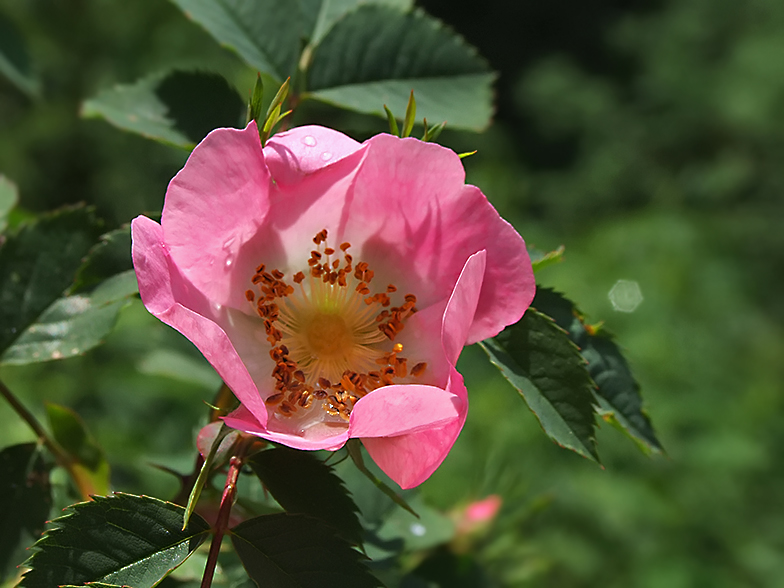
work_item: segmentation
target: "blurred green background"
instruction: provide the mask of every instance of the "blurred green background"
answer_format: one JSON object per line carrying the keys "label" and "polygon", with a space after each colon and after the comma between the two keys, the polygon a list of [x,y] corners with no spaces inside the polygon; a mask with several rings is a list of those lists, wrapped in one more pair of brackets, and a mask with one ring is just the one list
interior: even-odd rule
{"label": "blurred green background", "polygon": [[[468,175],[533,246],[545,250],[566,245],[566,262],[541,271],[540,282],[566,292],[590,317],[615,331],[639,380],[666,457],[647,458],[607,424],[598,433],[604,470],[550,443],[517,395],[473,347],[461,359],[472,404],[466,427],[447,461],[421,489],[425,502],[445,510],[494,493],[504,497],[503,509],[489,533],[475,544],[472,557],[456,557],[450,586],[784,587],[784,419],[784,336],[784,3],[767,0],[562,1],[555,3],[429,0],[418,4],[454,27],[483,53],[499,73],[497,122],[483,135],[444,133],[443,142],[459,151],[480,150],[465,162]],[[173,66],[217,71],[247,96],[254,74],[168,2],[103,0],[0,0],[0,15],[22,32],[39,85],[26,93],[0,76],[0,172],[18,184],[23,209],[41,211],[80,201],[94,203],[110,229],[143,212],[160,210],[167,183],[188,154],[80,117],[80,104],[103,88]],[[125,311],[108,344],[80,358],[25,368],[3,368],[0,377],[41,417],[45,400],[65,404],[82,415],[112,462],[114,489],[169,498],[177,491],[175,480],[147,464],[160,463],[186,472],[192,466],[195,432],[220,381],[188,342],[150,316],[138,302]],[[383,129],[383,123],[330,110],[313,114],[360,138]],[[31,439],[31,434],[4,404],[0,404],[0,446]],[[630,313],[615,309],[609,293],[620,279],[637,284],[643,299]]]}

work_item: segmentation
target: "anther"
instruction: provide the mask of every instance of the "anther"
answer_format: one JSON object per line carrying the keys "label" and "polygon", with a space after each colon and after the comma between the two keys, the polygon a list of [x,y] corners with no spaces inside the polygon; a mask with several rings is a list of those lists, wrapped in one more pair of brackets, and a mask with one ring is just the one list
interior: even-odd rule
{"label": "anther", "polygon": [[299,270],[293,277],[293,281],[298,284],[302,282],[304,280],[305,276],[303,272]]}
{"label": "anther", "polygon": [[248,302],[253,302],[255,298],[255,295],[253,291],[252,290],[248,290],[245,292],[245,296]]}
{"label": "anther", "polygon": [[423,362],[419,362],[411,370],[411,375],[415,377],[421,376],[425,371],[427,367],[427,363]]}
{"label": "anther", "polygon": [[346,242],[345,242],[341,244],[339,248],[344,252],[351,246],[350,243]]}

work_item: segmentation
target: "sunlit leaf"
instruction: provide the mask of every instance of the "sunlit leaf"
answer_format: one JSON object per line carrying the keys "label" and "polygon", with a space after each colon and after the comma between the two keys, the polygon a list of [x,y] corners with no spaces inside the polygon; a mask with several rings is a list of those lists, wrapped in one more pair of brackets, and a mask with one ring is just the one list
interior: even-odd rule
{"label": "sunlit leaf", "polygon": [[362,544],[362,529],[357,516],[357,508],[340,478],[334,474],[332,468],[316,457],[312,452],[300,451],[284,447],[280,447],[258,453],[247,462],[268,491],[287,512],[304,514],[319,518],[336,529],[342,537],[355,544]]}
{"label": "sunlit leaf", "polygon": [[405,113],[411,90],[415,93],[419,115],[433,121],[447,121],[449,128],[465,128],[480,130],[488,125],[492,112],[492,95],[491,86],[494,76],[488,65],[473,48],[435,19],[419,11],[405,13],[388,6],[363,5],[338,20],[315,49],[308,73],[306,95],[341,107],[385,117],[384,104],[394,113]]}
{"label": "sunlit leaf", "polygon": [[301,38],[303,34],[299,3],[295,0],[172,0],[187,16],[202,26],[220,43],[235,50],[251,67],[274,77],[279,82],[294,74],[299,55]]}
{"label": "sunlit leaf", "polygon": [[376,537],[385,542],[399,542],[403,551],[417,551],[431,548],[451,541],[455,537],[456,527],[454,521],[447,516],[428,506],[420,498],[416,497],[410,502],[419,515],[418,519],[401,509],[394,509],[375,532]]}
{"label": "sunlit leaf", "polygon": [[314,45],[318,44],[337,21],[349,12],[364,4],[374,4],[387,5],[405,11],[410,10],[413,5],[413,0],[301,0],[303,10],[310,13],[306,17],[312,24],[310,36],[310,42]]}
{"label": "sunlit leaf", "polygon": [[190,149],[212,130],[219,127],[237,127],[241,122],[244,106],[239,94],[219,75],[203,72],[175,71],[143,78],[132,84],[118,85],[102,91],[82,104],[82,116],[101,118],[121,129],[139,134],[145,137],[183,148]]}
{"label": "sunlit leaf", "polygon": [[110,488],[110,468],[102,449],[98,445],[87,429],[81,417],[69,408],[55,404],[49,403],[45,406],[52,433],[54,438],[71,460],[71,469],[83,498],[86,499],[93,495],[103,495],[108,493]]}
{"label": "sunlit leaf", "polygon": [[4,448],[0,453],[0,542],[0,581],[17,565],[28,557],[24,550],[43,533],[45,523],[49,516],[52,501],[48,470],[45,466],[38,446],[33,442]]}
{"label": "sunlit leaf", "polygon": [[79,294],[60,298],[44,311],[0,357],[0,364],[23,364],[62,359],[81,354],[101,344],[114,327],[121,309],[127,305],[138,292],[138,288],[134,271],[129,270],[104,281],[91,294]]}
{"label": "sunlit leaf", "polygon": [[612,412],[618,425],[645,450],[657,452],[663,451],[647,415],[644,411],[640,388],[619,348],[606,330],[597,331],[583,322],[581,315],[573,303],[562,295],[548,288],[538,288],[533,304],[538,309],[552,317],[556,323],[568,332],[571,339],[580,349],[588,364],[588,370],[597,386],[596,392],[600,405],[604,411]]}
{"label": "sunlit leaf", "polygon": [[531,258],[532,266],[534,272],[537,272],[549,266],[562,262],[564,257],[565,248],[563,245],[552,251],[546,252],[529,249],[529,254]]}
{"label": "sunlit leaf", "polygon": [[18,191],[16,185],[3,175],[0,175],[0,233],[4,231],[7,226],[7,218],[8,214],[16,205],[18,201]]}
{"label": "sunlit leaf", "polygon": [[81,585],[88,582],[94,582],[138,588],[151,588],[181,563],[203,542],[209,531],[209,524],[196,514],[191,517],[189,526],[185,531],[181,530],[184,508],[154,498],[125,494],[118,494],[108,497],[96,497],[94,502],[81,503],[68,508],[66,515],[53,521],[54,528],[48,531],[35,545],[35,552],[25,565],[31,568],[23,577],[20,588],[50,588],[66,584]]}
{"label": "sunlit leaf", "polygon": [[[230,536],[235,549],[250,577],[260,586],[272,588],[373,588],[381,585],[362,563],[364,556],[339,537],[331,526],[318,519],[296,514],[274,514],[257,517],[246,521],[231,530]],[[325,502],[324,508],[330,508]]]}
{"label": "sunlit leaf", "polygon": [[83,258],[100,236],[100,226],[89,209],[77,206],[42,216],[40,220],[24,225],[8,236],[0,248],[0,353],[4,352],[70,286]]}
{"label": "sunlit leaf", "polygon": [[539,421],[545,433],[559,445],[573,450],[579,454],[598,461],[595,439],[595,410],[593,394],[593,383],[588,372],[586,363],[575,344],[570,340],[567,333],[553,322],[549,317],[531,308],[516,325],[508,327],[496,337],[481,343],[491,360],[522,396]]}
{"label": "sunlit leaf", "polygon": [[34,97],[38,96],[40,92],[40,82],[33,73],[25,41],[17,27],[0,13],[0,75],[4,76],[20,90],[29,96]]}

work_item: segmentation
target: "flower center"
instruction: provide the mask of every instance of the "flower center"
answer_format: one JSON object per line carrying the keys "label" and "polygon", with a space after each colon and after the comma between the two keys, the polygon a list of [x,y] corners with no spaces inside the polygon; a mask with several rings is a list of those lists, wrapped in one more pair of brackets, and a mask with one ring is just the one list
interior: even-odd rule
{"label": "flower center", "polygon": [[381,292],[371,293],[370,284],[375,274],[365,262],[353,263],[349,243],[342,243],[339,254],[327,245],[327,232],[325,228],[312,239],[317,247],[307,261],[307,275],[300,270],[291,277],[295,287],[285,281],[285,274],[277,269],[267,272],[264,264],[258,267],[251,281],[259,291],[247,290],[246,297],[263,321],[275,366],[271,374],[275,381],[275,392],[266,398],[267,405],[275,408],[275,416],[299,421],[301,428],[335,417],[337,422],[348,421],[354,402],[377,388],[422,375],[428,365],[421,362],[408,369],[408,359],[399,356],[403,349],[402,344],[392,342],[405,325],[406,319],[416,311],[416,296],[407,293],[400,306],[392,306],[392,298],[398,289],[391,283]]}

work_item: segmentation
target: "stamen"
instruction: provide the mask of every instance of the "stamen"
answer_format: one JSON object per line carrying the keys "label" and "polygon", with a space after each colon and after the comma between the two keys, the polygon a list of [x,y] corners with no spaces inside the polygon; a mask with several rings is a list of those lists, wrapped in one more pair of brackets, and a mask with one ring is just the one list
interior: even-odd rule
{"label": "stamen", "polygon": [[[392,308],[390,295],[398,291],[394,284],[387,285],[384,291],[371,292],[370,284],[375,274],[367,262],[360,261],[353,267],[353,257],[347,252],[351,245],[344,241],[339,247],[344,259],[330,259],[337,251],[327,245],[328,232],[325,228],[312,238],[317,247],[305,261],[307,271],[291,272],[291,281],[299,286],[297,292],[285,279],[286,273],[277,268],[268,271],[265,264],[260,263],[250,281],[258,290],[245,290],[245,296],[261,319],[271,348],[269,354],[275,365],[271,372],[275,390],[265,401],[279,417],[292,418],[303,427],[334,417],[347,422],[356,401],[374,390],[410,376],[417,377],[424,373],[427,364],[418,362],[409,372],[406,358],[398,357],[404,348],[401,343],[389,344],[404,327],[406,318],[415,311],[416,296],[407,293],[401,306]],[[324,412],[310,413],[314,406]]]}

